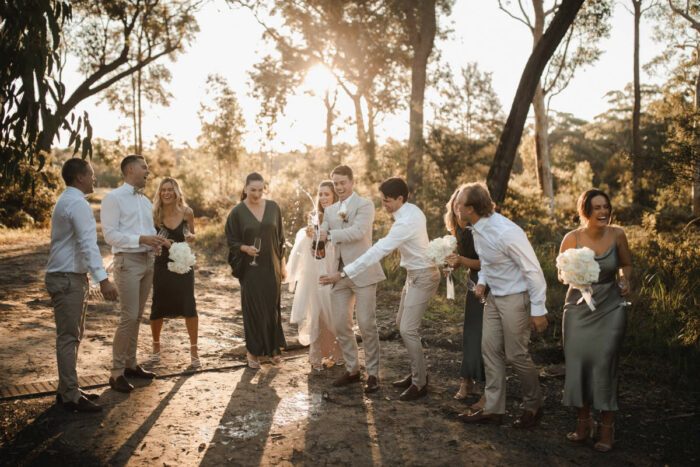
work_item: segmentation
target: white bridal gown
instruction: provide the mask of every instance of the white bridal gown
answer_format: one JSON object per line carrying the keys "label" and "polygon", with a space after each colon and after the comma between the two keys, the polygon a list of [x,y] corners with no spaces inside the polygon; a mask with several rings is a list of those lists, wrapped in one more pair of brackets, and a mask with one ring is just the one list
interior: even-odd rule
{"label": "white bridal gown", "polygon": [[334,250],[332,246],[327,243],[325,249],[325,258],[319,260],[315,259],[311,248],[312,239],[306,235],[306,229],[302,228],[297,234],[287,265],[287,278],[290,292],[294,292],[294,297],[291,314],[291,323],[298,324],[298,337],[301,344],[310,346],[309,355],[310,364],[320,366],[323,358],[332,358],[337,362],[342,360],[342,355],[333,331],[330,298],[331,286],[321,286],[318,281],[321,275],[329,273],[335,263]]}

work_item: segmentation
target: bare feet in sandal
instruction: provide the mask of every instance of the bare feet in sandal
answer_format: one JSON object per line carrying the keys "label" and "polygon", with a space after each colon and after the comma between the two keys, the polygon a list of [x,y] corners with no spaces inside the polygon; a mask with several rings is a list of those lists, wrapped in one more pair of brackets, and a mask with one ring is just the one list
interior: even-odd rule
{"label": "bare feet in sandal", "polygon": [[455,394],[454,399],[459,400],[463,400],[468,398],[469,394],[473,391],[474,383],[471,379],[467,378],[461,378],[461,382],[459,391]]}

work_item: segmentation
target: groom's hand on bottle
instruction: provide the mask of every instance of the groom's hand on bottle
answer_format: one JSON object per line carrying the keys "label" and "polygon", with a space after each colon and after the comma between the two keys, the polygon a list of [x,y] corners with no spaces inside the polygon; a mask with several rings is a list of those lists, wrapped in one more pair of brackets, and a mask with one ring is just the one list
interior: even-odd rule
{"label": "groom's hand on bottle", "polygon": [[100,291],[105,299],[111,301],[116,301],[118,298],[118,292],[116,287],[113,283],[108,280],[110,279],[105,279],[100,282]]}

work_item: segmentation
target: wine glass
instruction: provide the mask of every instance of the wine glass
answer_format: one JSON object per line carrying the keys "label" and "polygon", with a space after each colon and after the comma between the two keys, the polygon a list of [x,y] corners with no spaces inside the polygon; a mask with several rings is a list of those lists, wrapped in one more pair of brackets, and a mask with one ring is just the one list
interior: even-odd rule
{"label": "wine glass", "polygon": [[183,234],[185,238],[185,241],[187,241],[188,237],[194,236],[193,235],[190,230],[188,225],[186,221],[183,226]]}
{"label": "wine glass", "polygon": [[[467,280],[467,286],[468,290],[474,293],[476,289],[477,285],[472,279],[468,277]],[[480,299],[480,303],[486,303],[486,297],[481,297]]]}
{"label": "wine glass", "polygon": [[[168,237],[168,232],[166,228],[164,227],[160,227],[162,228],[158,231],[157,236],[167,240]],[[156,249],[156,255],[160,255],[162,252],[162,246],[158,246]]]}
{"label": "wine glass", "polygon": [[[256,254],[257,252],[259,254],[261,246],[261,238],[259,237],[255,237],[253,246],[256,250]],[[256,266],[259,264],[255,261],[257,260],[257,255],[256,255],[253,260],[250,264],[252,266]]]}

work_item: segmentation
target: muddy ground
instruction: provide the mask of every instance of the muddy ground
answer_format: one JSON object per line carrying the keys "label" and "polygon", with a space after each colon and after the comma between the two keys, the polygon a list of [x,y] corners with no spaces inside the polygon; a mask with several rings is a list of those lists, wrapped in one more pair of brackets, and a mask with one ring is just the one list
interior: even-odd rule
{"label": "muddy ground", "polygon": [[[675,388],[672,382],[657,382],[631,360],[622,361],[620,397],[622,410],[617,419],[617,443],[612,453],[599,454],[589,445],[571,445],[563,437],[573,426],[575,414],[560,404],[563,383],[561,350],[550,346],[534,345],[534,359],[542,371],[541,383],[546,396],[545,417],[537,428],[522,433],[509,425],[519,413],[520,393],[516,378],[509,378],[507,423],[500,426],[465,426],[455,416],[468,406],[452,398],[458,387],[460,329],[435,320],[425,322],[425,348],[431,380],[430,393],[424,400],[406,403],[398,400],[399,392],[388,384],[408,371],[408,358],[393,324],[399,291],[380,291],[378,317],[382,338],[381,391],[366,397],[358,384],[337,390],[330,383],[343,370],[333,367],[319,373],[311,372],[305,349],[295,345],[294,327],[284,325],[291,347],[280,365],[265,364],[258,372],[243,367],[243,334],[238,285],[224,264],[208,263],[196,268],[196,291],[200,322],[200,347],[204,371],[181,375],[189,363],[187,334],[182,321],[167,321],[162,334],[163,360],[153,371],[176,375],[141,384],[128,396],[103,387],[97,389],[104,412],[97,414],[68,413],[54,404],[54,396],[20,398],[0,401],[0,465],[486,465],[698,465],[700,461],[700,392]],[[48,252],[48,232],[39,231],[0,245],[0,386],[56,380],[55,335],[52,311],[42,280]],[[95,300],[89,306],[86,334],[79,354],[79,374],[107,376],[111,357],[111,340],[118,319],[116,305]],[[146,362],[150,353],[150,330],[146,316],[140,327],[139,358]],[[284,318],[287,323],[292,295],[283,293]],[[109,250],[102,245],[104,256],[109,262]]]}

